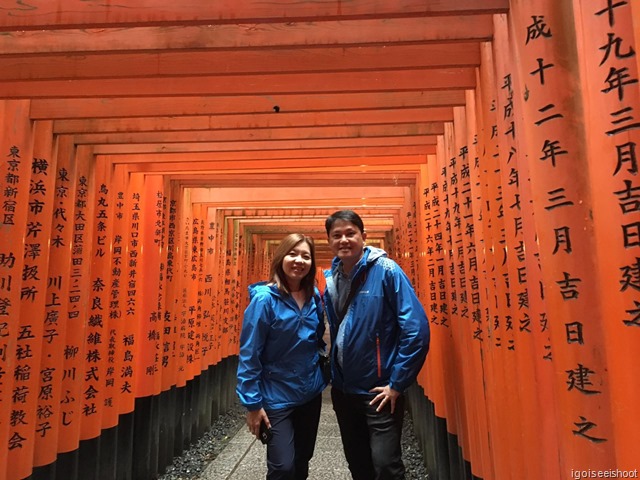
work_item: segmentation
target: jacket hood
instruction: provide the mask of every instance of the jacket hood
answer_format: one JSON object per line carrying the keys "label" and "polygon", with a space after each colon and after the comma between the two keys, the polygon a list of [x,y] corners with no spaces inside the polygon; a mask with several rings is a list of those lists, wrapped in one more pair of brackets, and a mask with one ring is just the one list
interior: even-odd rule
{"label": "jacket hood", "polygon": [[257,293],[262,292],[278,295],[279,293],[275,285],[268,285],[268,281],[262,281],[249,285],[248,289],[250,301]]}
{"label": "jacket hood", "polygon": [[383,257],[387,257],[387,252],[382,249],[381,249],[374,247],[368,246],[364,249],[369,251],[369,253],[367,257],[366,255],[366,260],[367,264],[369,264],[377,260],[378,258]]}

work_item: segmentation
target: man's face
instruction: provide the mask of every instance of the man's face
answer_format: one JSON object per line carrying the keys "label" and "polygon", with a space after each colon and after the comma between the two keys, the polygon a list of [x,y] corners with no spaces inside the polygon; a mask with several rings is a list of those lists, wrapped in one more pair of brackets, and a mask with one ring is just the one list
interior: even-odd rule
{"label": "man's face", "polygon": [[340,219],[335,221],[328,235],[328,243],[333,253],[343,262],[344,266],[350,268],[354,266],[360,258],[364,247],[364,243],[366,239],[366,233],[360,231],[358,227],[352,223],[345,220]]}

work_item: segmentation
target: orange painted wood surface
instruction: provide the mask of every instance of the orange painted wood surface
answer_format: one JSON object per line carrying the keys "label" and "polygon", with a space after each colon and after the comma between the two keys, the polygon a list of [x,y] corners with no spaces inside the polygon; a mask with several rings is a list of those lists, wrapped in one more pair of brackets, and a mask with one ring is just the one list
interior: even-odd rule
{"label": "orange painted wood surface", "polygon": [[612,405],[612,435],[615,439],[616,464],[627,471],[637,466],[637,456],[626,446],[640,443],[640,433],[632,426],[640,424],[640,413],[627,399],[640,397],[640,387],[629,366],[638,362],[640,355],[637,347],[640,335],[636,327],[640,326],[640,284],[637,273],[640,269],[640,184],[638,178],[637,146],[640,142],[639,123],[629,115],[640,103],[639,73],[637,58],[637,45],[638,25],[633,23],[632,12],[638,8],[632,2],[606,10],[584,2],[574,2],[579,37],[582,41],[577,44],[578,55],[581,60],[582,97],[586,118],[593,118],[585,127],[587,164],[592,199],[599,293],[605,306],[602,321],[606,358],[603,366],[606,370]]}
{"label": "orange painted wood surface", "polygon": [[466,449],[463,454],[471,462],[473,474],[481,478],[485,478],[486,460],[483,459],[482,449],[486,447],[485,439],[487,430],[485,416],[486,404],[483,386],[483,376],[473,373],[482,371],[482,355],[480,342],[473,337],[476,327],[473,283],[470,280],[473,274],[478,272],[478,253],[473,210],[474,192],[472,186],[471,166],[475,160],[475,149],[469,149],[469,141],[474,142],[474,137],[467,130],[469,124],[466,109],[460,107],[454,109],[455,120],[453,124],[454,148],[449,167],[453,169],[452,176],[457,193],[454,205],[454,225],[459,224],[456,233],[456,251],[458,258],[455,265],[457,276],[461,330],[458,341],[461,346],[463,365],[462,375],[465,394],[462,407],[465,411]]}
{"label": "orange painted wood surface", "polygon": [[514,30],[521,33],[513,44],[519,55],[519,76],[527,79],[527,102],[522,102],[523,130],[521,149],[528,160],[533,194],[533,208],[539,244],[541,279],[550,327],[551,351],[555,369],[555,387],[558,412],[556,429],[561,450],[560,471],[565,472],[582,467],[608,469],[614,459],[615,443],[608,440],[612,436],[611,395],[604,357],[600,352],[606,352],[603,335],[607,308],[600,292],[601,284],[597,267],[596,246],[594,240],[593,198],[589,186],[587,148],[583,123],[573,121],[583,114],[584,105],[581,99],[574,97],[573,90],[579,88],[580,77],[576,52],[576,42],[571,32],[561,25],[572,7],[542,0],[535,5],[523,2],[512,8]]}
{"label": "orange painted wood surface", "polygon": [[38,80],[38,89],[34,91],[32,83],[26,80],[20,80],[7,83],[3,95],[8,98],[17,98],[28,96],[35,98],[70,97],[94,97],[103,95],[105,91],[114,96],[133,95],[137,97],[171,95],[215,95],[222,91],[235,95],[298,93],[320,93],[349,92],[361,90],[361,85],[364,81],[377,90],[384,91],[421,90],[436,90],[453,87],[459,89],[472,88],[474,80],[473,68],[442,68],[429,71],[429,75],[425,75],[423,70],[413,69],[403,70],[402,74],[381,70],[372,75],[371,72],[336,72],[332,74],[332,81],[330,85],[313,73],[253,75],[249,82],[241,75],[218,76],[191,76],[188,82],[181,81],[180,76],[168,77],[146,78],[144,82],[132,78],[88,80],[80,79],[69,82],[65,80]]}
{"label": "orange painted wood surface", "polygon": [[37,400],[37,393],[30,375],[30,369],[37,370],[38,366],[30,363],[35,353],[39,362],[39,345],[35,345],[34,337],[30,332],[28,319],[21,320],[22,300],[33,300],[33,292],[28,291],[28,283],[23,280],[28,263],[23,254],[27,241],[25,234],[28,227],[29,205],[31,194],[30,184],[33,153],[33,131],[27,115],[29,101],[3,102],[0,110],[2,114],[0,136],[3,153],[2,178],[3,200],[2,204],[0,282],[0,350],[0,380],[0,439],[5,447],[0,454],[0,478],[15,479],[30,475],[32,464],[22,448],[32,451],[35,438],[35,412],[32,407]]}
{"label": "orange painted wood surface", "polygon": [[[38,440],[49,435],[50,423],[48,419],[54,404],[60,401],[60,397],[53,397],[51,390],[54,371],[43,351],[46,344],[50,342],[58,335],[56,329],[45,321],[40,321],[46,306],[52,302],[46,295],[47,285],[53,283],[48,274],[50,253],[47,247],[52,231],[51,218],[54,210],[55,160],[52,155],[52,122],[38,122],[33,125],[33,155],[31,161],[31,171],[26,232],[24,240],[24,264],[22,280],[19,331],[16,348],[17,360],[14,378],[14,393],[23,392],[22,398],[14,397],[14,408],[11,418],[20,419],[12,436],[17,434],[26,438],[19,448],[10,453],[8,462],[30,468],[41,454],[36,448]],[[55,458],[55,447],[49,450],[49,458]],[[53,282],[61,283],[62,279],[59,275]]]}
{"label": "orange painted wood surface", "polygon": [[480,190],[483,203],[481,216],[486,265],[485,290],[481,295],[486,295],[482,333],[486,356],[485,374],[488,424],[492,446],[492,462],[494,479],[510,478],[516,472],[522,471],[521,452],[516,450],[512,455],[502,455],[498,452],[506,451],[515,441],[517,424],[500,421],[505,411],[508,418],[512,416],[511,401],[515,399],[515,386],[506,371],[513,373],[514,349],[512,331],[507,323],[508,286],[509,282],[506,269],[506,257],[504,221],[504,205],[501,189],[496,105],[499,85],[496,75],[494,57],[491,44],[484,44],[482,51],[483,62],[480,71],[481,87],[478,101],[477,118],[483,117],[479,122],[478,137],[480,172]]}
{"label": "orange painted wood surface", "polygon": [[[105,394],[107,387],[107,377],[112,375],[107,370],[113,366],[109,363],[110,333],[110,322],[108,304],[108,289],[112,282],[111,273],[111,241],[114,215],[111,209],[112,203],[111,188],[111,168],[105,161],[94,165],[91,188],[95,193],[89,206],[85,231],[92,233],[85,249],[92,253],[88,258],[90,264],[89,285],[84,289],[90,292],[82,325],[85,350],[85,363],[80,371],[83,380],[82,392],[85,402],[86,414],[82,421],[81,439],[98,437],[103,427],[109,428],[114,426],[113,420],[116,412],[111,398]],[[111,412],[110,419],[106,420],[107,411]]]}
{"label": "orange painted wood surface", "polygon": [[179,4],[154,0],[140,1],[135,7],[113,10],[107,5],[98,5],[86,4],[80,1],[57,1],[39,5],[32,9],[24,9],[19,5],[5,9],[2,23],[6,27],[18,27],[22,30],[35,29],[54,25],[65,28],[81,28],[134,25],[159,25],[175,23],[177,21],[203,24],[241,22],[242,23],[280,21],[284,19],[303,22],[307,19],[318,19],[327,20],[345,17],[382,18],[401,12],[408,15],[484,13],[504,12],[508,7],[508,0],[460,0],[454,4],[441,0],[429,0],[418,5],[408,0],[395,0],[391,1],[371,0],[356,3],[344,4],[338,1],[332,1],[320,6],[311,3],[287,2],[277,5],[265,4],[251,0],[243,0],[235,3],[232,8],[226,4],[212,4],[204,0],[194,0]]}
{"label": "orange painted wood surface", "polygon": [[[506,373],[507,383],[509,378],[536,379],[533,346],[526,273],[526,246],[524,242],[523,223],[534,224],[533,216],[524,219],[522,211],[521,190],[529,185],[527,176],[520,179],[519,133],[523,127],[518,109],[519,103],[515,101],[516,94],[515,85],[522,83],[512,64],[514,58],[512,33],[509,28],[507,15],[495,15],[494,20],[494,56],[496,79],[498,89],[496,93],[496,133],[499,144],[497,163],[499,170],[500,193],[502,200],[501,213],[504,217],[504,257],[502,270],[506,283],[506,310],[504,320],[506,333],[509,337],[508,356],[509,367]],[[523,417],[512,438],[522,438],[523,443],[536,449],[550,432],[540,431],[539,420],[546,412],[537,399],[538,387],[529,382],[513,382],[512,398],[507,403],[512,412],[520,412]],[[531,477],[559,476],[558,464],[543,465],[534,457],[523,452],[519,452],[517,470],[526,470]],[[545,468],[550,470],[543,473]]]}
{"label": "orange painted wood surface", "polygon": [[71,187],[72,160],[74,149],[70,141],[58,140],[52,151],[51,160],[47,169],[47,176],[51,176],[54,182],[51,193],[53,210],[49,216],[51,233],[49,239],[47,284],[45,288],[46,302],[44,309],[44,330],[48,335],[42,346],[42,354],[41,371],[47,373],[40,381],[40,389],[47,393],[38,399],[38,411],[41,412],[42,434],[36,436],[34,456],[33,460],[34,466],[48,465],[57,459],[60,433],[63,392],[62,387],[63,378],[69,374],[64,368],[64,356],[59,353],[65,350],[68,322],[68,296],[71,261],[72,230],[71,226],[74,196]]}
{"label": "orange painted wood surface", "polygon": [[[57,120],[54,124],[54,133],[67,134],[91,133],[97,131],[105,133],[128,132],[140,132],[216,130],[227,130],[246,129],[257,130],[261,128],[296,128],[304,127],[340,125],[348,126],[356,124],[366,125],[405,124],[406,128],[414,127],[416,122],[436,122],[453,120],[451,108],[442,106],[404,108],[399,106],[377,110],[372,109],[364,110],[317,111],[312,115],[308,112],[278,112],[278,115],[273,115],[273,111],[251,114],[183,116],[179,117],[149,117],[91,120]],[[427,125],[433,129],[433,134],[442,133],[440,125],[431,123]]]}
{"label": "orange painted wood surface", "polygon": [[[96,98],[77,99],[73,98],[33,99],[30,110],[33,119],[82,119],[90,122],[94,119],[109,118],[121,118],[125,120],[134,117],[140,117],[212,115],[227,122],[237,118],[242,119],[241,114],[253,115],[282,114],[286,118],[290,113],[300,114],[336,112],[354,110],[373,112],[378,109],[385,111],[391,109],[447,106],[464,104],[464,92],[456,90],[436,89],[430,90],[385,92],[366,90],[352,93],[337,91],[330,95],[314,95],[286,92],[275,97],[268,95],[249,95],[240,97],[219,92],[214,96],[179,97],[171,96],[155,96],[154,102],[142,102],[137,98],[103,96],[104,92]],[[280,110],[275,113],[274,106],[279,106]]]}
{"label": "orange painted wood surface", "polygon": [[[293,46],[374,44],[379,43],[388,45],[397,42],[425,42],[455,40],[490,40],[492,33],[491,15],[486,13],[432,17],[427,16],[388,18],[327,21],[302,23],[276,22],[263,23],[259,27],[249,24],[195,24],[187,23],[173,28],[144,26],[124,28],[29,30],[9,33],[0,37],[0,51],[12,54],[23,54],[69,52],[91,52],[128,51],[180,50],[197,48],[206,49],[227,49],[236,47],[255,48]],[[376,37],[371,36],[372,31],[376,31]]]}
{"label": "orange painted wood surface", "polygon": [[[223,75],[303,73],[316,71],[320,68],[335,72],[377,72],[390,69],[478,66],[480,61],[478,44],[474,43],[460,43],[421,45],[331,46],[320,48],[283,48],[267,50],[262,49],[237,51],[231,50],[184,51],[174,52],[138,52],[110,54],[106,62],[103,53],[94,55],[85,52],[82,56],[54,57],[47,54],[32,54],[33,62],[25,63],[14,57],[0,57],[0,81],[11,80],[59,80],[68,79],[79,80],[137,77],[147,79],[152,77]],[[131,65],[136,65],[135,74],[132,76]]]}
{"label": "orange painted wood surface", "polygon": [[92,230],[88,227],[87,222],[90,217],[89,209],[93,207],[93,188],[90,158],[87,151],[81,152],[74,148],[70,153],[70,163],[68,193],[72,200],[69,216],[70,244],[70,265],[67,294],[64,299],[67,303],[67,325],[64,351],[57,353],[63,356],[62,398],[61,402],[60,431],[58,452],[70,452],[78,448],[81,437],[81,427],[82,419],[96,414],[95,405],[89,397],[86,402],[83,389],[85,362],[88,353],[85,347],[85,322],[90,291],[86,286],[89,278],[91,234]]}

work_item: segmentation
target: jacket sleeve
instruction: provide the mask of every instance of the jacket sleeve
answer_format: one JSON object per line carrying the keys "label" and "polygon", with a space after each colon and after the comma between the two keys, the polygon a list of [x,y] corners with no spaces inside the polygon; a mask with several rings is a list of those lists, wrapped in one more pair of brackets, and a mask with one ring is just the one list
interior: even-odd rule
{"label": "jacket sleeve", "polygon": [[398,339],[398,352],[391,372],[389,386],[395,390],[403,393],[415,380],[422,367],[429,349],[430,337],[429,323],[425,312],[411,284],[409,279],[398,265],[394,269],[389,271],[385,279],[385,295],[390,299],[390,304],[395,311],[400,331]]}
{"label": "jacket sleeve", "polygon": [[236,391],[240,401],[248,410],[259,410],[262,406],[261,382],[263,366],[261,358],[268,335],[270,320],[273,316],[273,310],[270,305],[270,294],[257,293],[253,298],[245,311],[240,338],[240,344],[239,361],[237,373],[237,386]]}

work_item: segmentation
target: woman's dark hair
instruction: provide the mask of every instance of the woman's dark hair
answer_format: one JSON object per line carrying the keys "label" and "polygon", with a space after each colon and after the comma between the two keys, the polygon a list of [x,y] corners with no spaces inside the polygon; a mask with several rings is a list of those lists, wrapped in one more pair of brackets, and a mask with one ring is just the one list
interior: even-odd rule
{"label": "woman's dark hair", "polygon": [[293,233],[284,238],[274,253],[270,270],[270,282],[276,285],[280,291],[289,295],[290,291],[283,268],[283,261],[287,254],[295,248],[299,244],[305,242],[309,247],[311,258],[311,269],[301,281],[300,287],[305,293],[306,300],[310,299],[314,294],[316,270],[315,247],[314,242],[312,238],[303,234]]}
{"label": "woman's dark hair", "polygon": [[361,218],[358,214],[351,210],[340,210],[335,212],[325,220],[325,228],[328,236],[334,223],[338,220],[341,220],[349,222],[355,225],[360,231],[360,233],[364,233],[364,226],[363,222]]}

